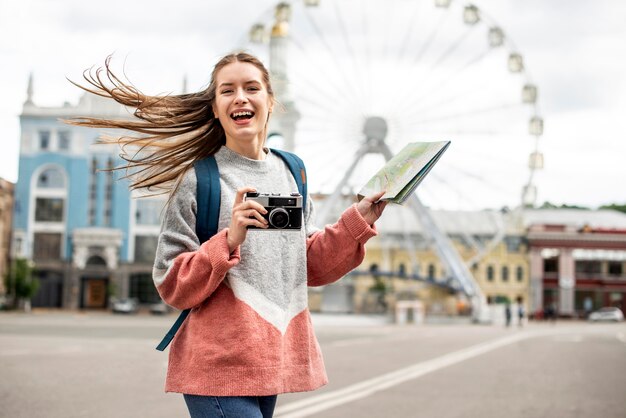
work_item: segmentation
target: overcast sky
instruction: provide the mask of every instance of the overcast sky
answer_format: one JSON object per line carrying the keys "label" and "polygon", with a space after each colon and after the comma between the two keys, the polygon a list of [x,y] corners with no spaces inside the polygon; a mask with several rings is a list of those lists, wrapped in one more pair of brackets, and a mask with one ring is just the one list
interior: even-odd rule
{"label": "overcast sky", "polygon": [[[259,0],[221,1],[179,0],[175,2],[158,0],[90,2],[82,0],[1,0],[0,5],[0,83],[4,97],[0,104],[0,132],[3,142],[3,152],[0,158],[0,177],[16,182],[19,144],[19,115],[26,96],[28,73],[34,74],[34,102],[44,106],[59,106],[65,101],[76,103],[80,94],[64,77],[78,79],[85,68],[101,64],[106,56],[113,53],[119,62],[124,62],[128,77],[148,93],[180,91],[183,76],[187,75],[189,91],[199,89],[206,85],[210,69],[217,58],[238,45],[252,23],[269,14],[274,1]],[[545,156],[545,169],[537,178],[539,200],[596,207],[608,203],[626,203],[626,190],[622,185],[626,175],[626,2],[611,0],[476,0],[475,4],[501,26],[523,56],[528,70],[540,92],[540,110],[546,124],[540,147]]]}

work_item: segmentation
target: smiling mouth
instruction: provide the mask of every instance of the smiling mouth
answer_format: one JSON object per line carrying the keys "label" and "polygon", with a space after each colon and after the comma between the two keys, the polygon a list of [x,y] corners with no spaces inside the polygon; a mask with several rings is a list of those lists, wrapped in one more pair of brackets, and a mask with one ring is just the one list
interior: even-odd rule
{"label": "smiling mouth", "polygon": [[251,119],[254,115],[254,112],[248,111],[241,111],[239,112],[235,112],[230,115],[231,118],[236,121]]}

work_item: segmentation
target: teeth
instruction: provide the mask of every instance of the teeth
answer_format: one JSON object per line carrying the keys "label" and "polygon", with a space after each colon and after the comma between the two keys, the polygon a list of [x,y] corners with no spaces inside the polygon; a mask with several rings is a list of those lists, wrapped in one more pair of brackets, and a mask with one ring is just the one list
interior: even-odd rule
{"label": "teeth", "polygon": [[252,112],[248,111],[244,111],[240,112],[236,112],[232,114],[233,117],[250,116],[252,116]]}

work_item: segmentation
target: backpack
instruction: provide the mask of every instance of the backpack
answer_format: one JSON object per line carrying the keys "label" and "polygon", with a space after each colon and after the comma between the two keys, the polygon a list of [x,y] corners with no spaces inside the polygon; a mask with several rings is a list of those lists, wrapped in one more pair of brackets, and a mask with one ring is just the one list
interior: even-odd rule
{"label": "backpack", "polygon": [[[201,244],[209,239],[218,232],[218,227],[220,203],[220,177],[217,164],[213,155],[194,163],[197,180],[196,196],[197,206],[196,233]],[[303,161],[294,154],[280,150],[271,149],[271,152],[279,156],[288,167],[293,176],[299,191],[303,198],[303,209],[306,208],[307,195],[306,171]],[[159,351],[164,351],[171,341],[192,309],[184,309],[173,325],[156,348]]]}

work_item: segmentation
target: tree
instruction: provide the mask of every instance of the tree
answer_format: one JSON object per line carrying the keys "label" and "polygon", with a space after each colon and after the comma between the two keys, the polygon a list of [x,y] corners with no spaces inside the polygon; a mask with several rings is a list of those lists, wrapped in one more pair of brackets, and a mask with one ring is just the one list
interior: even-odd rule
{"label": "tree", "polygon": [[613,204],[604,205],[599,207],[599,209],[604,209],[615,210],[624,213],[626,213],[626,204],[617,204],[613,203]]}
{"label": "tree", "polygon": [[23,304],[25,312],[30,312],[31,306],[31,299],[36,294],[39,289],[40,282],[33,276],[35,272],[34,267],[31,261],[22,258],[18,258],[13,261],[5,277],[5,287],[8,293],[12,295],[14,307],[17,307],[18,304]]}
{"label": "tree", "polygon": [[580,209],[589,210],[590,208],[588,207],[576,205],[565,204],[557,205],[552,203],[548,201],[546,201],[538,208],[541,209]]}

